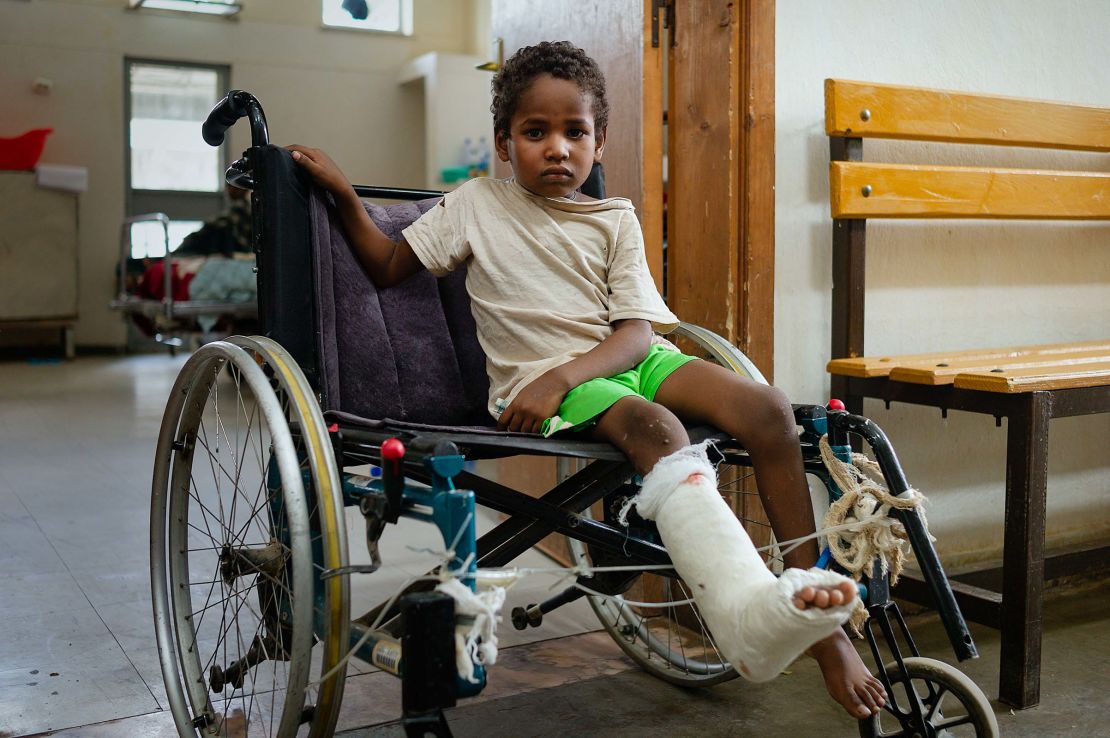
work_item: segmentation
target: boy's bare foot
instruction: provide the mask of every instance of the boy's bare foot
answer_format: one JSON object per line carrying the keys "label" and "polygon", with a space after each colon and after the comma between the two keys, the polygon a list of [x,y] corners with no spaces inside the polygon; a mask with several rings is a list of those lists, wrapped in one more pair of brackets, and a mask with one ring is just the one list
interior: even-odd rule
{"label": "boy's bare foot", "polygon": [[871,674],[843,630],[838,629],[831,635],[811,646],[807,653],[816,660],[821,670],[828,693],[837,702],[855,719],[864,719],[880,710],[885,704],[885,691],[881,682]]}
{"label": "boy's bare foot", "polygon": [[[881,682],[870,673],[843,630],[839,630],[811,646],[808,653],[815,658],[822,672],[829,694],[854,718],[863,719],[877,712],[885,703],[885,691]],[[837,587],[827,588],[806,587],[796,593],[792,603],[799,609],[831,607],[848,602],[855,596],[855,586],[843,581]]]}

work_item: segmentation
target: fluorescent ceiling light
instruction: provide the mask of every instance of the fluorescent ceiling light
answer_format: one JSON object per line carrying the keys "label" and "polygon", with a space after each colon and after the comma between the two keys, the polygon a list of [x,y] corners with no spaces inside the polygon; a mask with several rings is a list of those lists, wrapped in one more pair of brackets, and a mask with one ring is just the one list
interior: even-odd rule
{"label": "fluorescent ceiling light", "polygon": [[155,10],[165,10],[226,16],[236,15],[243,7],[237,2],[225,2],[221,0],[129,0],[129,7],[133,9],[141,8]]}

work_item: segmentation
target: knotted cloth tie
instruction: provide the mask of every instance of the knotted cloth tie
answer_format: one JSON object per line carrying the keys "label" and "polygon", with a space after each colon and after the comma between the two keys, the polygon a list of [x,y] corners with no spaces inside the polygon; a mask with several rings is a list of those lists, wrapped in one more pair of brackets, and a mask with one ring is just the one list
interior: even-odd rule
{"label": "knotted cloth tie", "polygon": [[[884,482],[880,466],[862,454],[852,453],[850,464],[839,459],[832,450],[827,435],[820,439],[820,451],[823,462],[843,496],[831,504],[823,522],[823,527],[831,530],[826,534],[831,555],[857,582],[866,573],[871,578],[889,573],[891,586],[895,585],[902,571],[905,557],[904,542],[908,539],[904,527],[889,514],[892,509],[908,510],[915,509],[928,529],[922,507],[927,498],[911,487],[899,496],[892,495]],[[849,622],[857,633],[867,618],[866,608],[861,600]],[[876,573],[873,566],[877,558],[881,570]]]}

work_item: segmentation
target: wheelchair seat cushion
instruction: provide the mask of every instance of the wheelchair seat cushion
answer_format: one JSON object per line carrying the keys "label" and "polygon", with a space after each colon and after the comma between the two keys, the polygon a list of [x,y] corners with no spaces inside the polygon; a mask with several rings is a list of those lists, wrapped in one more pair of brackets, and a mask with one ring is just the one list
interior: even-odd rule
{"label": "wheelchair seat cushion", "polygon": [[[367,276],[349,247],[330,196],[314,187],[310,201],[313,249],[316,270],[320,380],[324,408],[362,417],[447,426],[493,426],[486,408],[488,393],[485,356],[479,344],[466,290],[464,267],[440,279],[424,271],[396,286],[380,291]],[[386,206],[364,203],[372,219],[389,238],[400,239],[402,230],[439,201],[434,199]]]}
{"label": "wheelchair seat cushion", "polygon": [[[366,440],[379,443],[386,438],[399,437],[411,448],[433,450],[442,441],[452,441],[469,460],[505,457],[520,454],[547,455],[625,462],[626,458],[620,450],[608,443],[594,440],[588,434],[566,433],[547,438],[537,434],[502,431],[490,426],[457,426],[417,423],[386,419],[371,419],[331,409],[324,414],[327,423],[335,423],[347,434],[363,432]],[[730,448],[743,454],[728,435],[708,426],[687,426],[687,432],[692,444],[712,440],[714,449]]]}

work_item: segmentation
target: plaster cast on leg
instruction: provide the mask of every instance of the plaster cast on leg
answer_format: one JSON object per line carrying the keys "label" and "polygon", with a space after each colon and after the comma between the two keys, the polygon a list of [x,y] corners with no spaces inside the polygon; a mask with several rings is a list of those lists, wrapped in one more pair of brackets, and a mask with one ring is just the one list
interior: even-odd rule
{"label": "plaster cast on leg", "polygon": [[641,492],[634,501],[641,516],[655,521],[676,569],[690,589],[702,615],[723,655],[748,679],[759,682],[772,679],[812,644],[830,634],[847,619],[855,605],[854,600],[836,607],[798,609],[791,600],[803,587],[833,587],[850,580],[830,571],[790,569],[777,579],[767,568],[738,519],[718,493],[715,484],[716,475],[702,445],[688,447],[659,461],[645,478]]}

